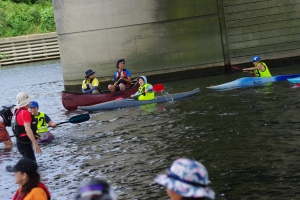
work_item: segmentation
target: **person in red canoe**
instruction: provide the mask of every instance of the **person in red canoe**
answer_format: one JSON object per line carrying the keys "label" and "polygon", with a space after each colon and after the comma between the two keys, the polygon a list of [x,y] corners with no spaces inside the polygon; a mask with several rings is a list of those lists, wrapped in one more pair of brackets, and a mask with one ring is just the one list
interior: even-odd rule
{"label": "person in red canoe", "polygon": [[137,98],[139,100],[153,100],[155,96],[154,94],[153,87],[151,84],[147,83],[147,78],[144,76],[140,76],[138,79],[139,84],[140,86],[138,90],[135,94],[131,95],[132,98]]}
{"label": "person in red canoe", "polygon": [[114,79],[115,83],[114,84],[110,84],[108,85],[108,89],[110,92],[123,91],[129,89],[131,84],[131,74],[129,70],[124,68],[125,64],[125,59],[120,59],[116,61],[116,66],[118,70],[114,73]]}
{"label": "person in red canoe", "polygon": [[95,72],[90,69],[86,71],[86,75],[85,78],[82,83],[82,93],[92,94],[96,94],[99,93],[99,81],[98,79],[94,77]]}

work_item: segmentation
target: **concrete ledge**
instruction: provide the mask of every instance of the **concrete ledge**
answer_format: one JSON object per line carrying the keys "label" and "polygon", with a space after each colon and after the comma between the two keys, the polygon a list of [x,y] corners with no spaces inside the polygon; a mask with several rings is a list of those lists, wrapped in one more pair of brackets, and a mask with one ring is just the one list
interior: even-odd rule
{"label": "concrete ledge", "polygon": [[38,34],[23,36],[8,38],[4,38],[0,39],[0,67],[3,66],[31,62],[47,60],[54,59],[60,59],[60,54],[58,42],[58,36],[56,32],[53,33]]}

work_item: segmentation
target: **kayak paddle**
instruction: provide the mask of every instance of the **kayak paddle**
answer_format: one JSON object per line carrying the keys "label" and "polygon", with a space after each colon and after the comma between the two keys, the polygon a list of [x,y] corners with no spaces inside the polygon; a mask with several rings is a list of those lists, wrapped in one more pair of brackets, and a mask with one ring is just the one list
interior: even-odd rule
{"label": "kayak paddle", "polygon": [[153,86],[152,90],[156,92],[160,92],[164,90],[165,88],[160,82],[159,84],[153,85]]}
{"label": "kayak paddle", "polygon": [[[164,90],[165,88],[160,82],[159,84],[153,85],[152,90],[156,92],[160,92]],[[114,100],[121,100],[125,98],[119,97]],[[129,96],[128,100],[130,98]]]}
{"label": "kayak paddle", "polygon": [[[83,114],[75,116],[74,116],[69,119],[69,120],[55,124],[58,125],[66,123],[80,123],[86,121],[90,119],[90,115],[88,114]],[[10,137],[14,137],[14,135],[10,135]]]}
{"label": "kayak paddle", "polygon": [[254,76],[255,77],[256,77],[255,74],[254,74],[249,71],[243,70],[244,69],[236,66],[231,66],[231,68],[236,70],[249,73],[249,74]]}
{"label": "kayak paddle", "polygon": [[55,124],[58,125],[66,123],[80,123],[86,121],[90,119],[90,115],[88,114],[82,114],[80,115],[74,116],[69,119],[69,120]]}
{"label": "kayak paddle", "polygon": [[242,71],[242,68],[235,66],[231,66],[231,68],[235,70]]}

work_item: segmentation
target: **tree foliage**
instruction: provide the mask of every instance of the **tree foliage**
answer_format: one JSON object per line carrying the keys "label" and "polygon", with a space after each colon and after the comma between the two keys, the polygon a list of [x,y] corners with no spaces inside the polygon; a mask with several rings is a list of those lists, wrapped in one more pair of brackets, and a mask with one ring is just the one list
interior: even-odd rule
{"label": "tree foliage", "polygon": [[31,34],[52,32],[56,30],[55,25],[53,8],[50,0],[8,0],[6,1],[0,1],[0,37],[11,37]]}

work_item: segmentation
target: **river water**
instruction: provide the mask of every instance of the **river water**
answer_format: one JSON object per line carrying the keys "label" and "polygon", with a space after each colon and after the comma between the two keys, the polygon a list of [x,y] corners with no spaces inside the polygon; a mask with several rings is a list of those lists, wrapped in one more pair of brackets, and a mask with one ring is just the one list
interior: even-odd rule
{"label": "river water", "polygon": [[[92,177],[100,178],[109,182],[115,189],[120,199],[167,199],[165,189],[155,184],[153,180],[157,174],[164,173],[174,160],[180,157],[186,157],[195,159],[203,163],[207,167],[211,182],[211,187],[215,190],[217,199],[300,199],[299,187],[300,177],[299,171],[300,141],[299,97],[300,93],[300,88],[291,88],[289,82],[279,82],[266,87],[246,88],[219,92],[207,89],[207,86],[220,84],[248,75],[240,72],[227,75],[213,76],[163,83],[169,93],[181,92],[198,88],[202,91],[195,96],[179,101],[95,113],[91,113],[91,119],[87,122],[76,124],[65,124],[51,131],[57,139],[51,144],[42,146],[43,153],[37,157],[41,176],[43,181],[49,188],[54,200],[73,199],[75,190],[78,185]],[[61,66],[59,61],[51,61],[0,68],[0,77],[2,83],[0,105],[15,103],[16,94],[25,90],[35,100],[39,102],[41,111],[45,111],[55,122],[67,121],[70,117],[84,113],[80,111],[66,111],[61,104],[61,93],[63,86]],[[15,146],[10,152],[4,151],[4,144],[0,143],[0,200],[10,200],[18,187],[14,182],[14,175],[5,171],[5,166],[15,164],[21,157]],[[298,65],[270,69],[273,75],[284,74],[300,73]],[[12,138],[14,145],[16,138]]]}

